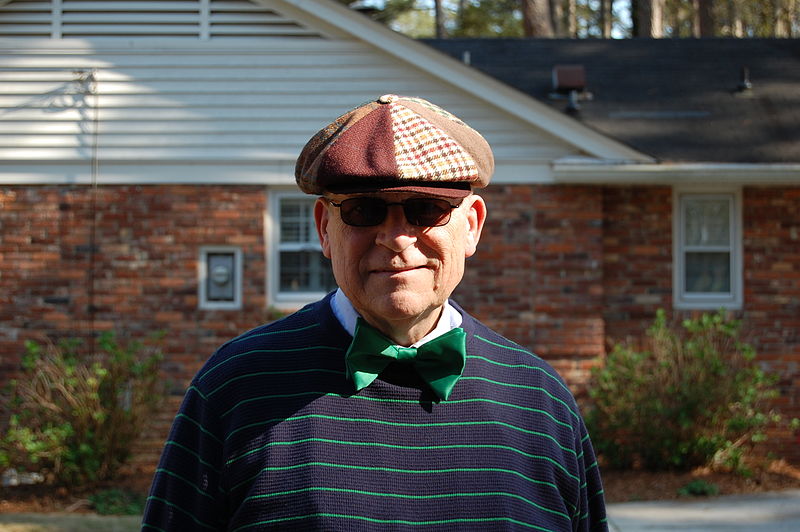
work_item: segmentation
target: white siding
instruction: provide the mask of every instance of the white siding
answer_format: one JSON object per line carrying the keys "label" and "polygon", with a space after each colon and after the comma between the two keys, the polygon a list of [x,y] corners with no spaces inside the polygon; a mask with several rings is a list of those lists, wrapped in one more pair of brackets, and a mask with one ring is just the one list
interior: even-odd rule
{"label": "white siding", "polygon": [[[314,32],[301,21],[286,20],[277,10],[243,1],[193,0],[162,2],[113,2],[64,0],[57,2],[16,1],[0,7],[0,36],[27,29],[32,37],[47,27],[64,38],[8,37],[0,40],[0,178],[4,182],[86,182],[95,155],[99,163],[95,175],[103,182],[292,182],[293,162],[304,142],[319,128],[350,107],[388,92],[423,96],[453,112],[482,132],[495,150],[501,180],[531,180],[535,172],[548,172],[552,160],[577,152],[574,148],[435,77],[389,56],[366,43]],[[303,28],[305,33],[289,37],[264,27]]]}

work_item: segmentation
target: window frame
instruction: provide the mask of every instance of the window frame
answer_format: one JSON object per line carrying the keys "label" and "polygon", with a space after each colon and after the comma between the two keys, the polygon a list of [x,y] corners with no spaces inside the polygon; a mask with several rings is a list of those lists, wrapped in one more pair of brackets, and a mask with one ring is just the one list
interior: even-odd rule
{"label": "window frame", "polygon": [[[242,308],[243,302],[243,296],[242,292],[243,282],[243,258],[242,249],[236,246],[216,245],[200,246],[198,257],[198,305],[201,310],[238,310]],[[233,254],[234,260],[234,299],[230,301],[224,301],[208,300],[206,285],[208,278],[207,263],[208,265],[208,256],[215,254]]]}
{"label": "window frame", "polygon": [[[708,188],[690,187],[674,187],[673,192],[673,307],[677,309],[696,310],[741,309],[743,305],[743,245],[742,200],[741,188],[725,187]],[[685,228],[685,199],[725,199],[729,201],[730,257],[730,290],[726,293],[707,292],[703,293],[690,293],[685,290],[686,263]]]}
{"label": "window frame", "polygon": [[[269,213],[268,218],[270,243],[268,247],[268,277],[267,281],[270,295],[269,300],[271,305],[280,310],[293,310],[300,306],[316,301],[327,295],[328,291],[280,292],[280,256],[282,251],[317,251],[322,255],[322,248],[317,238],[311,242],[292,245],[288,248],[281,243],[281,202],[285,199],[305,199],[313,202],[318,198],[293,189],[285,189],[273,188],[268,191],[269,196]],[[314,233],[316,236],[316,230],[314,226]]]}

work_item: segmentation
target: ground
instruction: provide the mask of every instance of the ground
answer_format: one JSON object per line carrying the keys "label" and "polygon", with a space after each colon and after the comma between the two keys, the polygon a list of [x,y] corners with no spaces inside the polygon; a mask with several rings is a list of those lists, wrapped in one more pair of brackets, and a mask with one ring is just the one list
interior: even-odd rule
{"label": "ground", "polygon": [[[749,477],[732,473],[712,472],[701,469],[688,472],[604,471],[603,473],[607,502],[619,502],[674,499],[680,497],[679,490],[694,480],[700,479],[717,487],[720,495],[773,491],[789,489],[800,489],[800,468],[792,466],[782,461],[774,461]],[[75,492],[62,488],[35,487],[0,488],[0,514],[10,513],[91,512],[87,493]],[[138,471],[113,484],[146,494],[153,472]]]}
{"label": "ground", "polygon": [[607,503],[621,502],[674,499],[684,497],[679,491],[693,481],[701,480],[707,485],[717,486],[719,495],[726,495],[775,491],[790,489],[800,489],[800,468],[792,466],[783,461],[775,461],[748,476],[744,476],[734,473],[714,472],[702,468],[687,472],[607,471],[602,471]]}

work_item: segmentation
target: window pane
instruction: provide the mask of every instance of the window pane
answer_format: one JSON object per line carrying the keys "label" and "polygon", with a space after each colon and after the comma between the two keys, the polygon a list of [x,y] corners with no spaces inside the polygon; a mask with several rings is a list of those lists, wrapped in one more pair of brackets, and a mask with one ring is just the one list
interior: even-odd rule
{"label": "window pane", "polygon": [[299,243],[310,242],[312,237],[316,239],[313,216],[313,211],[314,199],[296,198],[287,198],[280,201],[280,241],[283,243]]}
{"label": "window pane", "polygon": [[685,199],[686,211],[685,222],[685,245],[692,246],[730,246],[730,203],[728,199],[713,198],[699,199]]}
{"label": "window pane", "polygon": [[284,292],[328,292],[336,287],[329,261],[318,251],[303,251],[299,252],[280,252],[280,284],[279,291]]}
{"label": "window pane", "polygon": [[686,264],[685,289],[687,293],[730,293],[731,287],[730,253],[698,253],[690,252],[685,255]]}

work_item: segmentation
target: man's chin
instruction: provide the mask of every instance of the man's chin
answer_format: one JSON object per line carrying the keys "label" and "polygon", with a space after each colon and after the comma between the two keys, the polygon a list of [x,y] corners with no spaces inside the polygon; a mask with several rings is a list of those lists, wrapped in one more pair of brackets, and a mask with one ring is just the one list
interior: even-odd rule
{"label": "man's chin", "polygon": [[418,317],[427,315],[443,304],[438,304],[431,298],[424,296],[418,291],[410,290],[396,290],[380,298],[374,300],[377,304],[380,299],[380,312],[385,319],[392,320],[414,319]]}

